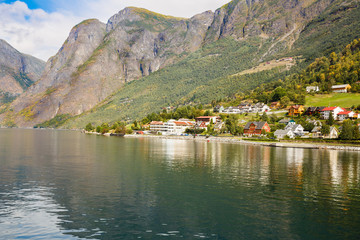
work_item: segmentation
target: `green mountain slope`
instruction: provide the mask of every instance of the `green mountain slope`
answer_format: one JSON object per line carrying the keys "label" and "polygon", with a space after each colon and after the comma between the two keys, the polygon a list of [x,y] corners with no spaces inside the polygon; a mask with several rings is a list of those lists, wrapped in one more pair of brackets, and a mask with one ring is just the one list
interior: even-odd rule
{"label": "green mountain slope", "polygon": [[148,113],[160,111],[162,107],[171,106],[177,106],[181,104],[198,103],[205,103],[256,88],[263,83],[285,78],[285,76],[295,72],[299,72],[307,66],[314,58],[326,55],[333,51],[338,52],[344,48],[351,40],[359,37],[360,23],[360,9],[356,2],[341,7],[336,2],[316,19],[308,23],[303,29],[290,50],[280,52],[269,57],[265,57],[266,60],[274,59],[286,56],[300,56],[305,61],[298,62],[297,66],[288,71],[281,67],[251,74],[233,76],[235,74],[258,65],[261,58],[268,50],[271,42],[258,37],[249,38],[245,41],[235,41],[232,37],[228,37],[207,46],[191,55],[179,63],[155,73],[147,77],[130,83],[114,95],[92,110],[66,122],[63,126],[69,128],[77,128],[85,126],[89,122],[96,124],[103,122],[111,122],[128,119],[140,119]]}

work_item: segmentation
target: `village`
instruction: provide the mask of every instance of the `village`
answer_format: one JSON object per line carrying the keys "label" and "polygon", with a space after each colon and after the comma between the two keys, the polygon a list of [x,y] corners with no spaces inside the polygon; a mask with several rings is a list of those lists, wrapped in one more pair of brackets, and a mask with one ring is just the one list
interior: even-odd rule
{"label": "village", "polygon": [[[211,136],[226,137],[239,136],[251,140],[275,141],[284,140],[314,140],[318,139],[337,140],[356,140],[360,139],[360,118],[359,107],[349,108],[345,108],[341,106],[316,106],[294,105],[284,105],[279,101],[268,104],[260,102],[255,103],[250,100],[245,100],[236,106],[226,106],[218,105],[211,107],[196,109],[196,114],[187,115],[191,117],[174,117],[176,116],[187,116],[175,114],[179,109],[172,107],[163,108],[163,112],[158,114],[154,113],[141,121],[134,121],[133,124],[115,123],[113,127],[104,124],[96,128],[89,126],[87,130],[89,132],[94,131],[100,134],[109,134],[116,136],[127,134],[144,135],[185,136],[203,136],[207,137]],[[336,85],[331,87],[334,93],[347,93],[352,87],[347,84],[345,85]],[[316,92],[319,90],[317,86],[309,86],[305,89],[309,93]],[[190,106],[182,107],[187,111]]]}
{"label": "village", "polygon": [[[254,103],[245,101],[237,106],[232,106],[225,108],[220,105],[214,107],[210,116],[200,116],[193,119],[180,119],[176,120],[172,119],[166,122],[160,121],[152,121],[148,124],[143,126],[141,131],[135,131],[136,134],[175,135],[191,135],[207,136],[212,135],[219,136],[228,134],[237,135],[249,138],[259,138],[272,140],[287,139],[339,139],[342,131],[344,132],[340,139],[359,139],[360,125],[358,121],[360,118],[360,113],[356,110],[339,106],[323,106],[319,107],[298,105],[281,106],[281,102],[273,102],[269,105],[260,102]],[[236,134],[232,134],[227,125],[227,117],[231,115],[241,117],[235,117],[236,124],[240,129]],[[350,85],[337,85],[332,87],[333,91],[337,93],[347,93],[351,87]],[[318,87],[314,86],[306,87],[307,92],[318,91]],[[173,108],[168,108],[167,111],[173,110]]]}

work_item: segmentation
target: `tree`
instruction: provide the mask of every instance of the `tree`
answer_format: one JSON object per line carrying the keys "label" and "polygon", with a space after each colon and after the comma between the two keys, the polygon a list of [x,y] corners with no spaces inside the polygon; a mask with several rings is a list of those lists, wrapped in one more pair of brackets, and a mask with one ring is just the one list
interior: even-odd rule
{"label": "tree", "polygon": [[290,101],[289,97],[285,96],[281,98],[280,101],[281,105],[284,107],[288,106],[290,102]]}
{"label": "tree", "polygon": [[314,129],[315,126],[314,123],[310,122],[306,122],[304,125],[304,130],[310,132]]}
{"label": "tree", "polygon": [[122,134],[126,135],[124,134],[126,134],[126,129],[125,125],[121,125],[119,126],[115,129],[115,133]]}
{"label": "tree", "polygon": [[330,134],[330,126],[325,124],[323,124],[320,131],[321,131],[321,134],[325,136]]}
{"label": "tree", "polygon": [[207,133],[211,135],[212,134],[214,133],[214,124],[212,118],[210,122],[210,123],[207,127]]}
{"label": "tree", "polygon": [[332,126],[333,125],[335,121],[334,120],[333,114],[330,112],[329,118],[327,119],[326,124],[329,124],[327,125]]}
{"label": "tree", "polygon": [[85,128],[86,131],[89,132],[93,131],[94,130],[94,126],[90,123],[88,123]]}
{"label": "tree", "polygon": [[236,128],[238,120],[238,116],[233,114],[231,115],[226,119],[225,124],[227,131],[231,133],[232,135],[236,135]]}
{"label": "tree", "polygon": [[358,140],[356,139],[360,139],[360,130],[358,125],[357,127],[356,123],[353,127],[353,139]]}
{"label": "tree", "polygon": [[269,120],[268,116],[266,112],[265,111],[261,117],[262,121],[268,122],[267,121]]}
{"label": "tree", "polygon": [[286,89],[285,89],[281,87],[277,87],[273,92],[272,96],[271,101],[274,101],[272,102],[280,100],[282,97],[286,96],[287,92]]}
{"label": "tree", "polygon": [[353,139],[353,132],[354,134],[353,124],[351,120],[345,120],[344,123],[343,121],[342,130],[339,136],[340,139],[343,140],[349,140]]}

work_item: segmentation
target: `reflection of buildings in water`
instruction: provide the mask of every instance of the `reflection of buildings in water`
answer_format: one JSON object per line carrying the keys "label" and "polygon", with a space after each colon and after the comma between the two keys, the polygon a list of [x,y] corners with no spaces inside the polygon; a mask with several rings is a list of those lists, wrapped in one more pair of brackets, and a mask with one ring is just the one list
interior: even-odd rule
{"label": "reflection of buildings in water", "polygon": [[341,178],[341,170],[338,168],[341,168],[341,166],[338,166],[338,156],[339,152],[336,150],[329,150],[329,162],[330,166],[331,182],[334,184],[340,184]]}
{"label": "reflection of buildings in water", "polygon": [[259,178],[260,183],[265,184],[263,185],[269,184],[270,168],[271,147],[263,147],[262,150],[262,156],[260,169],[261,173],[260,180]]}
{"label": "reflection of buildings in water", "polygon": [[304,158],[304,153],[305,149],[299,148],[287,148],[286,151],[286,155],[287,163],[290,164],[294,164],[294,165],[302,167]]}
{"label": "reflection of buildings in water", "polygon": [[192,159],[194,160],[196,164],[203,165],[210,165],[214,167],[220,165],[222,160],[222,150],[221,143],[211,142],[213,143],[204,142],[200,142],[188,140],[180,140],[166,139],[161,143],[163,143],[162,147],[165,153],[167,165],[171,166],[175,161],[179,161],[183,162]]}
{"label": "reflection of buildings in water", "polygon": [[[286,156],[287,164],[289,169],[287,170],[290,172],[295,176],[298,182],[298,184],[302,184],[303,178],[303,171],[304,153],[305,149],[301,148],[287,148],[286,151]],[[292,170],[293,171],[289,171],[291,168]]]}

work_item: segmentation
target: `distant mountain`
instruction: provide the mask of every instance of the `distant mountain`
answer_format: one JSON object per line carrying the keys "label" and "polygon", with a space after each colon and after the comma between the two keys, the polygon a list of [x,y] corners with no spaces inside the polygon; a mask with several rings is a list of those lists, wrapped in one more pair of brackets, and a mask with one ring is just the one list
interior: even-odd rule
{"label": "distant mountain", "polygon": [[31,56],[21,53],[11,46],[5,41],[0,39],[0,104],[8,101],[12,99],[21,94],[25,90],[32,84],[39,79],[43,71],[45,66],[45,62],[41,60]]}
{"label": "distant mountain", "polygon": [[32,86],[6,109],[0,109],[0,119],[3,123],[13,122],[20,126],[32,126],[60,116],[81,116],[67,123],[66,127],[81,127],[84,122],[107,121],[140,118],[145,114],[169,105],[186,104],[192,102],[207,103],[216,98],[221,98],[255,88],[261,83],[276,80],[288,74],[289,67],[283,66],[259,72],[250,71],[265,62],[288,56],[301,58],[300,64],[294,69],[304,67],[306,62],[326,52],[341,48],[359,35],[359,8],[357,0],[342,1],[338,0],[235,0],[213,12],[209,11],[187,19],[176,18],[162,15],[139,8],[127,8],[110,18],[107,24],[91,19],[83,22],[73,28],[68,38],[57,54],[47,62],[46,69],[40,80]]}

